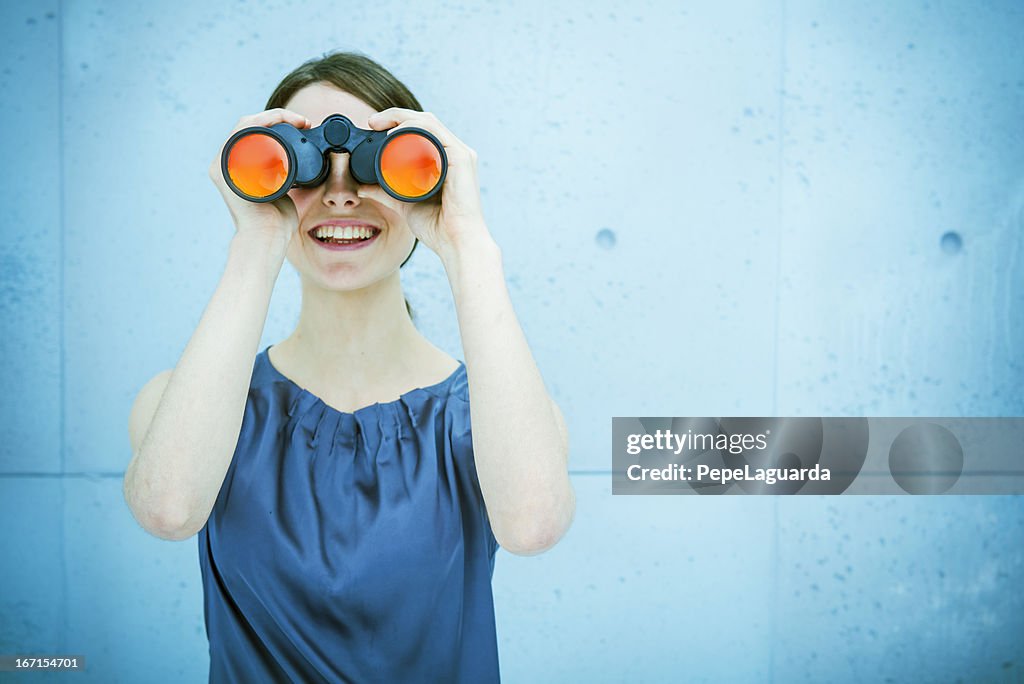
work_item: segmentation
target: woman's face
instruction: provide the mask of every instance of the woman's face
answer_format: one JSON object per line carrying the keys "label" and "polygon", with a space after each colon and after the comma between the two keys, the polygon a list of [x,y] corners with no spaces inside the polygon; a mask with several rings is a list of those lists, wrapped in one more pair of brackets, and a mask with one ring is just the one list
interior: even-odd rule
{"label": "woman's face", "polygon": [[[299,221],[298,232],[289,245],[287,258],[303,278],[309,278],[325,289],[348,290],[363,288],[395,272],[410,253],[414,244],[414,237],[406,222],[408,204],[390,197],[378,185],[360,185],[349,172],[349,153],[330,153],[330,173],[321,185],[311,188],[293,187],[288,193],[295,205]],[[330,115],[337,113],[348,117],[358,128],[369,129],[368,118],[377,111],[354,96],[327,83],[317,83],[306,87],[297,92],[284,107],[309,119],[314,128]],[[314,228],[321,223],[348,219],[372,225],[380,231],[373,240],[358,249],[346,250],[330,250],[314,237]]]}

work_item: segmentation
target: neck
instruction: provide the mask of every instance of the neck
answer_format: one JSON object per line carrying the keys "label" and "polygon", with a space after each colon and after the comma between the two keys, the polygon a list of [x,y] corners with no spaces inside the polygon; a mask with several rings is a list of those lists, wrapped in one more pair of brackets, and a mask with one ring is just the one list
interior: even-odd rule
{"label": "neck", "polygon": [[301,311],[298,324],[291,336],[279,345],[285,347],[289,357],[311,377],[318,377],[328,383],[346,380],[359,382],[369,378],[390,376],[397,369],[412,368],[429,343],[414,326],[406,309],[398,271],[389,276],[360,290],[339,291],[327,290],[303,277]]}

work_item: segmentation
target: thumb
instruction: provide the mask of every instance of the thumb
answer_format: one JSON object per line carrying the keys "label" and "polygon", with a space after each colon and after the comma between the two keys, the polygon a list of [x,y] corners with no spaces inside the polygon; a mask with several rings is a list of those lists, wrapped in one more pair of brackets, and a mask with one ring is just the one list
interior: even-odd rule
{"label": "thumb", "polygon": [[398,200],[392,197],[378,184],[367,184],[361,186],[357,191],[356,195],[362,199],[367,199],[396,209]]}

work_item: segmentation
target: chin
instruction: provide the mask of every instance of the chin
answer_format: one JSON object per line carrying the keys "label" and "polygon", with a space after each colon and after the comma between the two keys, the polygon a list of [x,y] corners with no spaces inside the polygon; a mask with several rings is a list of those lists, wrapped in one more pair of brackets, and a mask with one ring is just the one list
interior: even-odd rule
{"label": "chin", "polygon": [[303,277],[309,278],[321,288],[330,291],[355,291],[369,287],[387,278],[392,273],[388,271],[382,271],[376,268],[370,270],[362,267],[358,264],[344,263],[327,264],[311,273],[304,273]]}

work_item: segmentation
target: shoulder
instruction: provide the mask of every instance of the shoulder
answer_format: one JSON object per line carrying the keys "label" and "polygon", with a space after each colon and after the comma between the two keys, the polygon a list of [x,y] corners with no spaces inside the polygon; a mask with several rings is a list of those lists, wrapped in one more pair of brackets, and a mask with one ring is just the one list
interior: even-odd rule
{"label": "shoulder", "polygon": [[468,384],[465,364],[461,359],[454,357],[435,347],[432,354],[421,362],[424,374],[419,386],[429,393],[444,399],[454,397],[468,401]]}
{"label": "shoulder", "polygon": [[448,396],[469,403],[469,391],[467,370],[465,364],[460,360],[456,360],[457,366],[449,375],[448,388]]}
{"label": "shoulder", "polygon": [[467,370],[464,362],[458,361],[458,366],[451,374],[446,382],[443,403],[445,416],[455,445],[464,445],[467,449],[472,450],[471,439],[472,430],[471,409]]}

